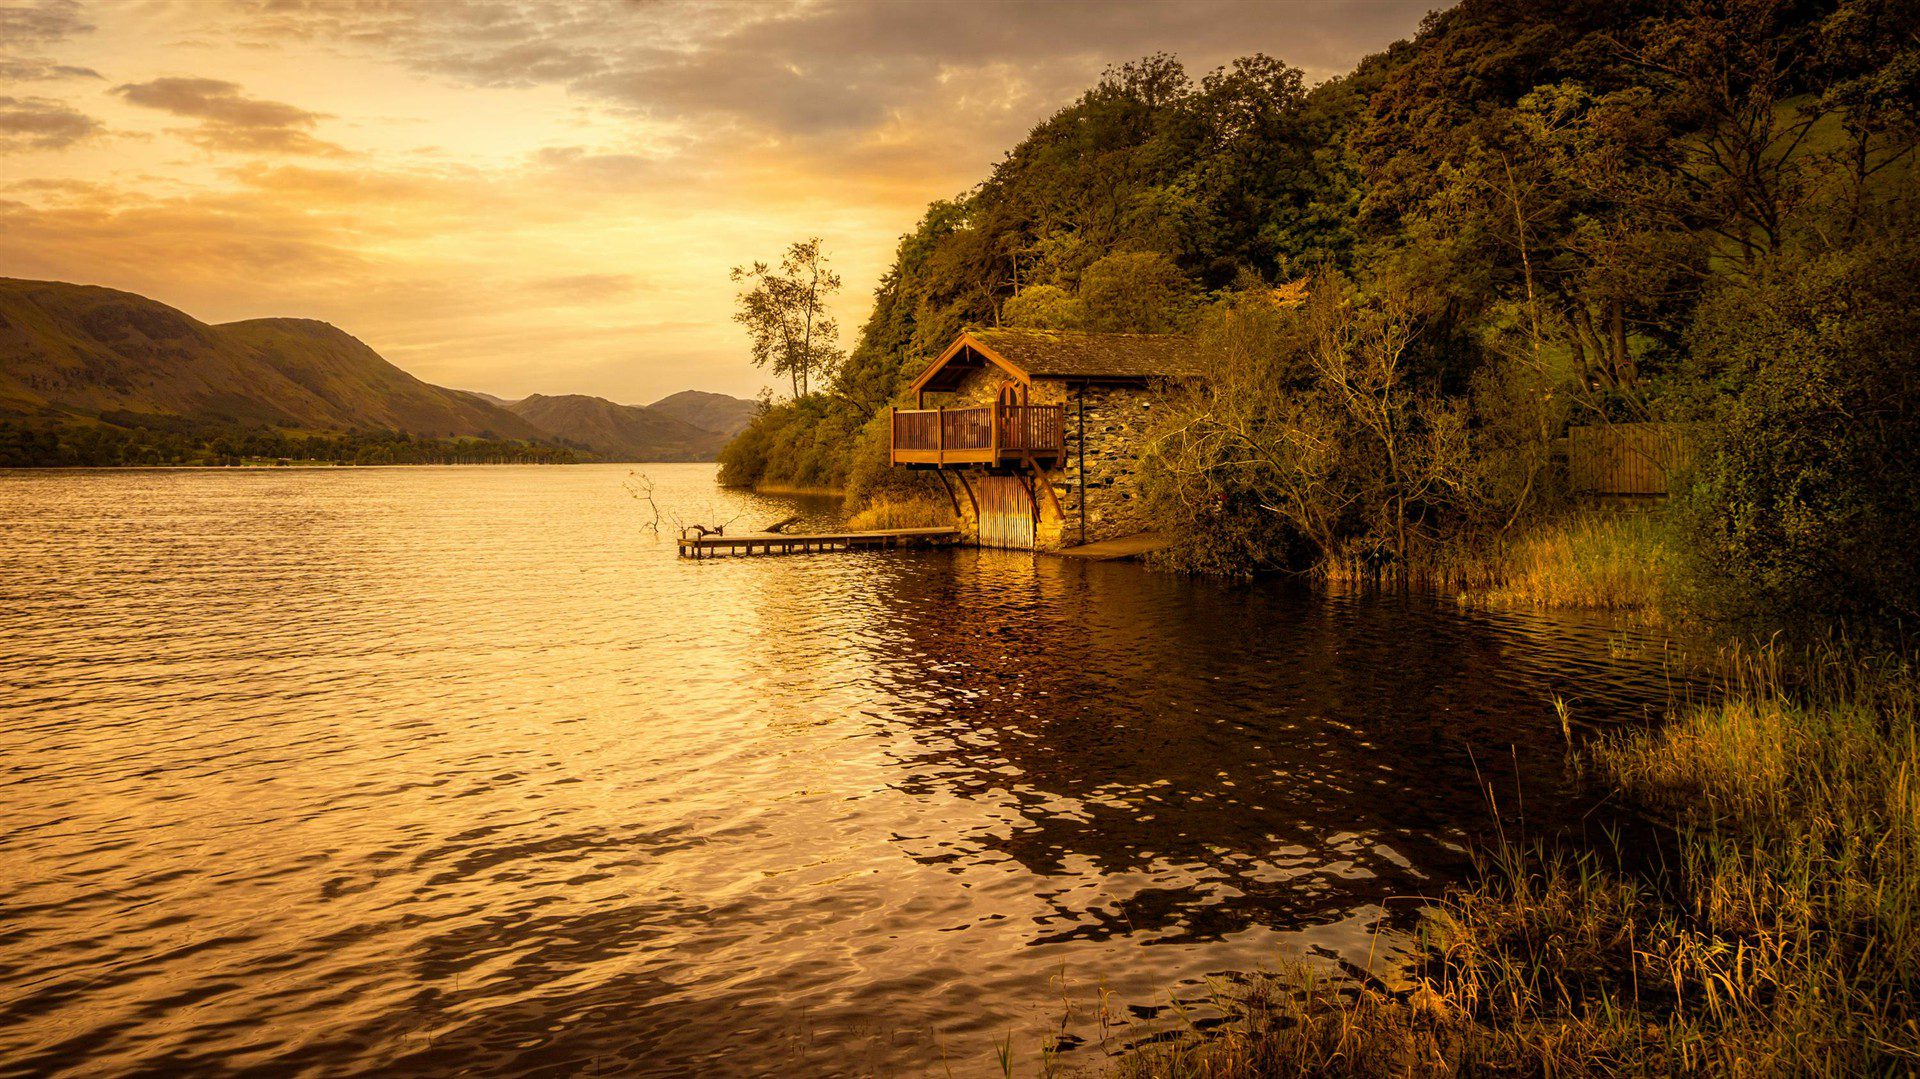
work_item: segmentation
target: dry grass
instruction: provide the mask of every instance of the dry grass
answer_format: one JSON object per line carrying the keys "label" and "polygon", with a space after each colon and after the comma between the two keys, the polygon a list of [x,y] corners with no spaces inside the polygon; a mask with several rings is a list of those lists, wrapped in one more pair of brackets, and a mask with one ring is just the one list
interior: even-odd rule
{"label": "dry grass", "polygon": [[1638,610],[1656,610],[1667,586],[1671,562],[1659,520],[1646,512],[1587,513],[1537,527],[1496,551],[1480,581],[1467,583],[1461,589],[1462,601],[1495,606]]}
{"label": "dry grass", "polygon": [[1762,663],[1719,705],[1687,708],[1663,728],[1605,740],[1579,755],[1582,768],[1673,824],[1682,861],[1668,880],[1650,881],[1621,868],[1620,858],[1499,845],[1486,855],[1479,884],[1451,893],[1424,912],[1414,991],[1397,993],[1281,978],[1240,1001],[1249,1018],[1223,1034],[1143,1047],[1121,1064],[1122,1075],[1219,1077],[1405,1074],[1645,1075],[1915,1074],[1920,1062],[1920,748],[1914,727],[1920,684],[1910,670],[1867,669],[1792,692]]}
{"label": "dry grass", "polygon": [[872,502],[849,518],[846,526],[852,530],[871,530],[952,526],[955,522],[950,505],[930,499],[896,499],[882,498]]}
{"label": "dry grass", "polygon": [[1487,606],[1596,609],[1656,613],[1667,590],[1671,567],[1669,548],[1658,517],[1642,511],[1591,511],[1537,525],[1518,537],[1426,549],[1407,565],[1383,569],[1383,560],[1350,551],[1325,560],[1318,570],[1322,578],[1334,584],[1372,584],[1387,580],[1453,592],[1464,603]]}

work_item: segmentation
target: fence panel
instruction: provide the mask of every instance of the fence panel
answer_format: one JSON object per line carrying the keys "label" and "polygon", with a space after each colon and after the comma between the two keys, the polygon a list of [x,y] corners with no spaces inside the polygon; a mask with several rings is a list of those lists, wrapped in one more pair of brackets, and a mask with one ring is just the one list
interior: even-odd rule
{"label": "fence panel", "polygon": [[1573,491],[1584,494],[1637,497],[1665,497],[1670,493],[1671,476],[1690,462],[1693,448],[1689,433],[1683,425],[1652,423],[1620,423],[1569,428],[1567,440],[1567,460],[1569,480]]}

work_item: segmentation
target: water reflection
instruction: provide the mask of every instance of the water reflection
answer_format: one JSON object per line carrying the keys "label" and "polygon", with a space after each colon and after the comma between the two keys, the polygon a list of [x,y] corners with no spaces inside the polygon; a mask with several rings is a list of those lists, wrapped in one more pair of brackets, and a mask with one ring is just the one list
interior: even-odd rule
{"label": "water reflection", "polygon": [[869,660],[895,698],[882,719],[914,730],[897,787],[916,796],[992,800],[1006,827],[902,845],[914,857],[955,871],[1000,855],[1059,885],[1037,893],[1053,910],[1035,929],[1034,942],[1131,936],[1148,941],[1208,942],[1256,926],[1291,928],[1341,920],[1362,904],[1423,891],[1462,872],[1465,837],[1486,832],[1501,799],[1511,820],[1544,832],[1577,824],[1589,807],[1572,803],[1551,695],[1571,696],[1588,719],[1622,720],[1667,694],[1658,668],[1629,675],[1607,653],[1622,631],[1600,620],[1559,619],[1543,634],[1535,619],[1473,615],[1427,597],[1359,596],[1326,600],[1276,586],[1228,587],[1141,574],[1128,568],[960,552],[950,565],[896,562],[874,594],[881,624]]}
{"label": "water reflection", "polygon": [[[1662,664],[1606,619],[1477,614],[1417,597],[1321,597],[1279,585],[1229,586],[1000,552],[958,551],[679,562],[620,488],[624,467],[0,474],[0,861],[0,1073],[75,1072],[913,1073],[992,1073],[995,1044],[1010,1035],[1030,1062],[1043,1034],[1086,1045],[1069,1059],[1098,1064],[1103,1000],[1121,1017],[1145,1014],[1214,976],[1316,951],[1363,963],[1393,950],[1374,930],[1461,870],[1465,843],[1490,829],[1489,785],[1510,828],[1578,828],[1587,811],[1566,784],[1552,695],[1567,696],[1585,722],[1625,722],[1668,699]],[[790,514],[792,502],[717,491],[703,465],[651,468],[667,513],[757,523]]]}

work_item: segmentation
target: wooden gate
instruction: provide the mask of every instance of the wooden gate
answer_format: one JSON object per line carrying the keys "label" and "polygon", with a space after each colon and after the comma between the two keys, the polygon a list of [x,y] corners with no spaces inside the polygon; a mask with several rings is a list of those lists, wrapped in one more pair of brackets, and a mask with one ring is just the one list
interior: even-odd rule
{"label": "wooden gate", "polygon": [[980,546],[1014,549],[1032,549],[1034,545],[1036,511],[1029,489],[1019,476],[983,476],[973,481],[979,512],[978,533]]}

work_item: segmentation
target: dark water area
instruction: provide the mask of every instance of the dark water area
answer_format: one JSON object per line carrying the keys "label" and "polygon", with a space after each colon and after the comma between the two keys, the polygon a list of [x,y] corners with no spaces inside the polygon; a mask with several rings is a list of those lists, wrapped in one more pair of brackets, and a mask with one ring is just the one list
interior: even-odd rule
{"label": "dark water area", "polygon": [[[1294,960],[1390,967],[1412,909],[1466,873],[1468,846],[1501,826],[1537,836],[1591,828],[1605,815],[1569,784],[1555,695],[1589,726],[1657,717],[1675,692],[1658,639],[1592,614],[1481,613],[1418,594],[1327,596],[1277,583],[1226,584],[1014,553],[966,550],[683,561],[622,486],[630,466],[0,473],[0,1074],[997,1074],[996,1046],[1009,1041],[1025,1075],[1054,1038],[1066,1070],[1096,1071],[1126,1042],[1164,1028],[1238,974]],[[710,465],[648,466],[666,517],[746,526],[831,506],[715,489]]]}

